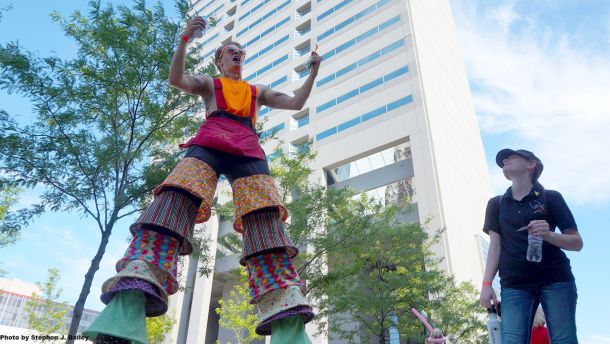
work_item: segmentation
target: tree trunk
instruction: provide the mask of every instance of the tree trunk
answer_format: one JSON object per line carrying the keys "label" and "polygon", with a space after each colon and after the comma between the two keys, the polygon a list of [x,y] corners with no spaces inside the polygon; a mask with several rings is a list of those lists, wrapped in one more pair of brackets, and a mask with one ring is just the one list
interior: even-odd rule
{"label": "tree trunk", "polygon": [[[95,274],[99,268],[100,262],[104,255],[106,246],[107,246],[112,230],[112,228],[107,228],[102,234],[102,236],[98,250],[91,263],[90,267],[87,272],[85,278],[79,297],[73,309],[73,315],[69,331],[67,336],[76,336],[84,308],[92,283]],[[74,339],[68,339],[65,344],[74,344]]]}

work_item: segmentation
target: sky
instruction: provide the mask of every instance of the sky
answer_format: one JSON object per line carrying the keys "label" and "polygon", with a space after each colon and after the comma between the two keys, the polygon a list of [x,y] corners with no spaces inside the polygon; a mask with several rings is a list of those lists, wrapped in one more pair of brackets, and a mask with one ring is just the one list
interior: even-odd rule
{"label": "sky", "polygon": [[[529,149],[542,159],[545,168],[540,180],[544,186],[561,192],[572,210],[584,241],[584,250],[569,254],[579,293],[577,313],[577,324],[581,343],[610,344],[610,330],[607,319],[610,302],[607,287],[610,283],[610,270],[606,264],[610,261],[610,177],[610,161],[607,157],[610,150],[610,100],[610,0],[540,0],[534,1],[450,0],[486,154],[494,194],[501,194],[509,185],[494,162],[496,152],[505,147]],[[93,222],[77,214],[51,213],[43,216],[24,231],[18,243],[0,251],[1,268],[10,272],[9,277],[31,282],[45,281],[47,268],[55,267],[61,270],[62,299],[72,304],[76,301],[84,275],[97,248],[100,235]],[[43,56],[55,54],[63,58],[74,57],[75,47],[48,15],[53,9],[66,16],[75,10],[86,12],[86,1],[77,0],[63,1],[14,1],[0,0],[0,9],[12,4],[14,8],[4,13],[0,25],[0,45],[17,39],[22,46]],[[126,248],[130,218],[117,223],[85,307],[98,310],[103,307],[99,299],[101,283],[114,272],[113,265]],[[27,120],[31,112],[30,103],[19,96],[0,91],[0,108]],[[35,200],[36,192],[27,192],[19,204],[30,204]],[[164,0],[167,11],[173,11],[173,1]],[[115,4],[129,1],[111,1]]]}

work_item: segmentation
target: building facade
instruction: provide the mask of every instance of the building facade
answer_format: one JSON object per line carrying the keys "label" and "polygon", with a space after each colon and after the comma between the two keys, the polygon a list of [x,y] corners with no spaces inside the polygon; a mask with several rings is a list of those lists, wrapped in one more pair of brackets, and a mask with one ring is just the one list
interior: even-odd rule
{"label": "building facade", "polygon": [[[421,221],[432,232],[444,228],[442,239],[435,248],[435,254],[443,258],[442,267],[461,281],[470,281],[480,286],[483,272],[480,237],[486,203],[491,193],[488,171],[479,130],[448,0],[192,0],[193,11],[200,15],[216,18],[218,24],[193,44],[202,44],[204,62],[208,62],[221,42],[239,41],[247,52],[243,77],[251,83],[268,85],[279,92],[291,94],[301,87],[309,72],[305,64],[312,50],[317,49],[323,60],[309,100],[301,111],[287,111],[262,108],[258,115],[267,134],[274,132],[282,141],[271,140],[263,146],[269,154],[279,143],[284,151],[292,152],[312,143],[309,148],[317,152],[312,181],[339,188],[349,186],[360,192],[374,194],[386,203],[407,199],[416,205],[413,220]],[[215,244],[218,238],[232,231],[232,224],[213,217],[205,226],[216,254],[214,274],[208,278],[197,278],[192,289],[192,303],[184,303],[184,292],[171,298],[175,314],[189,314],[185,343],[214,343],[217,339],[222,343],[231,339],[231,334],[219,327],[215,311],[219,298],[227,296],[235,281],[228,272],[237,266],[238,256],[224,251]],[[328,343],[334,340],[316,337],[314,343]],[[178,324],[172,332],[172,338],[180,338]],[[313,334],[313,324],[306,328]],[[229,200],[219,194],[220,200]]]}
{"label": "building facade", "polygon": [[[42,295],[42,293],[36,285],[16,279],[0,279],[0,326],[12,328],[29,329],[28,322],[28,314],[25,309],[27,302],[32,299],[32,294]],[[87,309],[84,309],[77,333],[79,334],[89,326],[100,312]],[[64,318],[66,333],[70,326],[72,319],[73,306],[68,306],[69,309]],[[45,312],[44,307],[37,307],[36,312],[41,315]]]}

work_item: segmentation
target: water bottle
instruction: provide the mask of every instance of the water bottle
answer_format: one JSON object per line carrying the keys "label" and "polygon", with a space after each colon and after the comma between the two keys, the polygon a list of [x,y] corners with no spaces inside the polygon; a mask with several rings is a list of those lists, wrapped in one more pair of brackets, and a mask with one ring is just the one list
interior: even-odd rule
{"label": "water bottle", "polygon": [[497,315],[496,309],[493,307],[487,308],[488,314],[487,326],[489,339],[489,344],[502,344],[501,329],[501,322]]}
{"label": "water bottle", "polygon": [[201,30],[196,30],[195,32],[194,30],[193,37],[199,38],[203,37],[203,31]]}
{"label": "water bottle", "polygon": [[[204,33],[204,30],[197,30],[193,32],[193,37],[199,38],[203,37]],[[201,17],[205,21],[206,25],[206,27],[207,29],[208,21],[206,18],[202,17]]]}
{"label": "water bottle", "polygon": [[543,240],[539,236],[528,234],[528,243],[527,254],[526,259],[529,261],[539,263],[542,259],[542,244]]}

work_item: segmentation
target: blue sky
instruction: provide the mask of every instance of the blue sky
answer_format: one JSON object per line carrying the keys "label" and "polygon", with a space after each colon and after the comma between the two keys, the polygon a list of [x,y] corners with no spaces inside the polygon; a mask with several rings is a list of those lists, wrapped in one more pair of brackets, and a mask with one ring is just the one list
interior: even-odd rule
{"label": "blue sky", "polygon": [[[585,244],[583,252],[569,253],[579,292],[577,319],[581,343],[610,343],[610,329],[607,325],[607,314],[610,304],[607,288],[610,283],[610,270],[606,265],[610,260],[610,219],[610,161],[607,157],[610,150],[610,110],[608,98],[610,87],[610,2],[606,0],[553,0],[521,1],[451,0],[458,34],[471,86],[494,191],[501,194],[508,185],[494,162],[495,152],[504,147],[523,148],[534,151],[544,162],[546,168],[540,180],[546,187],[561,191],[573,212]],[[82,279],[99,242],[99,234],[92,221],[75,214],[46,214],[26,230],[17,244],[0,252],[0,261],[11,277],[33,282],[45,280],[48,267],[58,267],[62,273],[63,300],[74,303],[80,290]],[[75,47],[48,15],[54,9],[67,16],[74,10],[86,11],[86,1],[0,1],[0,9],[13,3],[13,9],[5,13],[0,24],[0,44],[17,39],[26,49],[38,51],[43,56],[53,53],[65,58],[74,57]],[[100,309],[99,290],[104,278],[112,274],[114,261],[122,255],[128,236],[129,218],[116,226],[87,302],[87,308]],[[29,117],[30,107],[28,102],[17,96],[0,91],[0,107],[25,119]],[[29,205],[34,199],[36,193],[27,193],[20,203]],[[164,4],[169,11],[173,11],[173,2],[165,0]]]}

